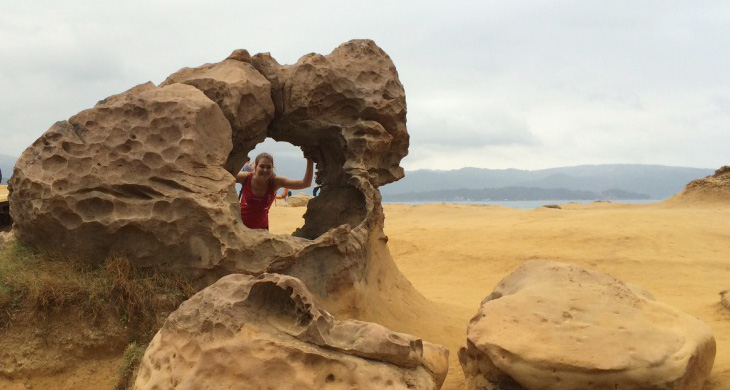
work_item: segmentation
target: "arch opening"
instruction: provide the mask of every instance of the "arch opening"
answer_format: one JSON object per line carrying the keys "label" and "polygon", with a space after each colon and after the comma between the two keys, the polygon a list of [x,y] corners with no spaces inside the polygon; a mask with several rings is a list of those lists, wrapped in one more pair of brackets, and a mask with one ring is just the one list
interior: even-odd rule
{"label": "arch opening", "polygon": [[[315,160],[312,185],[308,188],[289,191],[299,201],[306,202],[306,207],[302,209],[304,224],[299,224],[294,230],[287,233],[293,236],[313,240],[331,229],[346,224],[354,227],[360,224],[367,216],[365,194],[349,183],[344,168],[344,157],[338,157],[338,153],[332,153],[339,146],[329,145],[327,141],[316,142],[311,145],[299,146],[289,142],[267,138],[245,154],[253,161],[258,154],[265,151],[273,156],[276,174],[296,179],[304,177],[306,169],[306,156]],[[295,202],[288,196],[287,199],[276,200],[271,207],[291,207]],[[236,182],[236,193],[240,195],[241,185]],[[315,186],[319,186],[317,197],[313,196]],[[273,231],[282,231],[272,226]],[[283,189],[278,189],[277,194],[281,193]]]}

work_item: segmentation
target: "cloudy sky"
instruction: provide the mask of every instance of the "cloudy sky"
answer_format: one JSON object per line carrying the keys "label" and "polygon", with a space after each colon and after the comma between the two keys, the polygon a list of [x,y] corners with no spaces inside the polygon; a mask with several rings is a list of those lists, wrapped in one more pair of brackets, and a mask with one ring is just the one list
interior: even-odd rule
{"label": "cloudy sky", "polygon": [[0,0],[0,153],[16,156],[53,124],[95,104],[100,99],[146,81],[157,83],[179,68],[220,61],[236,48],[270,53],[281,63],[289,65],[308,52],[329,53],[342,42],[356,38],[372,38],[393,60],[406,90],[411,151],[401,164],[407,169],[451,169],[467,167],[536,169],[584,164],[633,163],[712,168],[730,164],[730,1],[595,1],[591,0],[515,1],[384,1],[354,2],[332,1],[199,1],[177,0],[80,1]]}

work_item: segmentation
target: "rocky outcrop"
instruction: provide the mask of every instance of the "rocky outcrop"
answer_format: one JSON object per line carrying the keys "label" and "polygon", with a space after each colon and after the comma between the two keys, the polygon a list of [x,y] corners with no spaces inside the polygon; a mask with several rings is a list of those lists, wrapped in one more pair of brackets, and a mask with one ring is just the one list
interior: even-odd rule
{"label": "rocky outcrop", "polygon": [[409,335],[393,332],[377,324],[351,320],[338,321],[320,307],[315,299],[297,279],[282,275],[264,274],[256,277],[241,275],[226,276],[182,304],[177,311],[173,312],[151,342],[144,356],[134,385],[134,389],[212,388],[241,389],[288,388],[307,389],[439,389],[445,378],[448,364],[448,351],[443,347],[431,344]]}
{"label": "rocky outcrop", "polygon": [[[111,253],[123,255],[139,266],[153,266],[195,275],[211,281],[230,273],[280,272],[297,276],[321,297],[365,280],[374,245],[385,242],[379,187],[404,176],[399,162],[408,152],[405,93],[390,57],[370,40],[354,40],[340,46],[328,55],[308,54],[293,65],[280,65],[268,54],[251,55],[239,49],[222,62],[177,71],[159,86],[147,83],[101,101],[96,106],[55,124],[22,154],[9,185],[16,238],[25,244],[51,250],[63,250],[98,262]],[[291,237],[250,230],[241,223],[232,173],[241,168],[244,157],[266,136],[301,147],[304,155],[316,161],[323,185],[320,195],[308,204],[304,226]]]}
{"label": "rocky outcrop", "polygon": [[564,390],[645,389],[700,390],[711,370],[715,354],[715,340],[709,327],[697,319],[649,298],[648,294],[633,288],[608,275],[566,264],[543,261],[529,261],[502,280],[485,300],[469,324],[467,332],[467,345],[458,352],[469,389],[559,389]]}
{"label": "rocky outcrop", "polygon": [[292,195],[286,198],[285,205],[289,207],[306,207],[308,203],[313,197],[305,193],[300,192]]}
{"label": "rocky outcrop", "polygon": [[706,177],[694,180],[689,183],[678,193],[667,200],[668,204],[689,201],[710,202],[721,202],[725,203],[730,202],[730,166],[723,166],[715,171],[715,173]]}

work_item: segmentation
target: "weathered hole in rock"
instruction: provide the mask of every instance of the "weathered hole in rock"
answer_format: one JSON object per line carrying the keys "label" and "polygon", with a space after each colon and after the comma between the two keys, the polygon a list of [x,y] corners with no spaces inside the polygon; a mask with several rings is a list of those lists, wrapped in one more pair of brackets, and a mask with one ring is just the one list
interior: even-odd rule
{"label": "weathered hole in rock", "polygon": [[[253,161],[260,152],[267,152],[274,157],[275,174],[297,179],[304,177],[306,166],[306,159],[302,154],[302,149],[307,150],[310,157],[316,159],[312,184],[309,188],[298,190],[291,190],[292,194],[303,193],[310,197],[315,186],[321,185],[318,196],[310,199],[306,206],[305,221],[304,225],[293,232],[293,236],[311,239],[315,239],[330,229],[346,224],[354,227],[363,222],[367,214],[364,194],[359,190],[347,182],[347,176],[343,169],[344,157],[334,153],[335,147],[327,147],[327,143],[316,140],[310,145],[303,145],[299,147],[293,143],[281,142],[268,138],[247,154]],[[286,204],[284,200],[277,200],[273,207]],[[238,183],[236,189],[239,194],[241,187]],[[283,190],[279,189],[277,194],[281,194]]]}
{"label": "weathered hole in rock", "polygon": [[297,333],[308,326],[312,320],[312,316],[306,304],[303,303],[298,295],[293,296],[293,289],[290,287],[283,289],[275,283],[270,282],[254,284],[249,293],[248,303],[253,310],[251,312],[265,317],[268,322],[280,329],[291,332]]}

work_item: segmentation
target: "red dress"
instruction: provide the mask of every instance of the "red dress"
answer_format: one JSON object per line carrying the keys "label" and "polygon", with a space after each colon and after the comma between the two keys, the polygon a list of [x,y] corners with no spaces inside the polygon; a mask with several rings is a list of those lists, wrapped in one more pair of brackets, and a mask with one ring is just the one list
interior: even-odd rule
{"label": "red dress", "polygon": [[241,219],[246,226],[252,229],[264,229],[268,230],[269,226],[268,217],[269,209],[275,198],[275,188],[272,180],[270,179],[266,192],[263,196],[255,196],[252,189],[252,178],[250,174],[243,183],[241,201]]}

